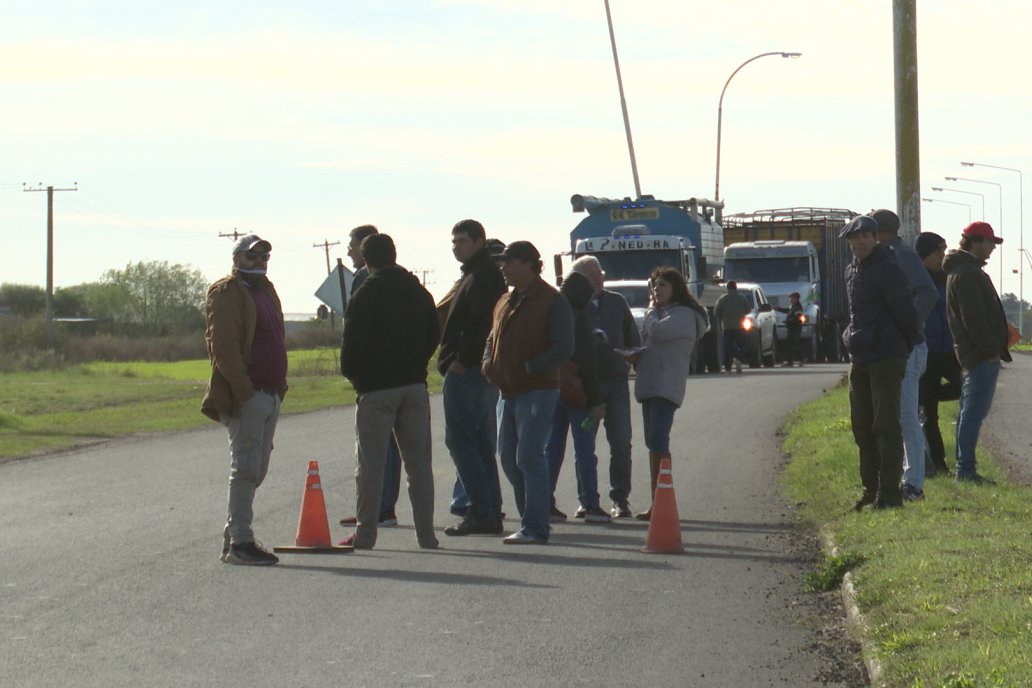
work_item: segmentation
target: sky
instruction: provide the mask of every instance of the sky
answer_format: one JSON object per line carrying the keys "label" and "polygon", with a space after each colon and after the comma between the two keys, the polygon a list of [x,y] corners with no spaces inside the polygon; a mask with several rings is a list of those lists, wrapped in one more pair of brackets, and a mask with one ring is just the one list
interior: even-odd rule
{"label": "sky", "polygon": [[[569,248],[568,233],[583,216],[572,213],[568,198],[574,193],[620,198],[634,193],[603,0],[418,0],[137,2],[54,0],[46,4],[0,1],[0,282],[46,284],[46,193],[24,193],[23,183],[79,190],[55,193],[55,285],[97,281],[106,270],[137,261],[163,260],[193,266],[212,281],[229,271],[231,243],[219,233],[255,232],[274,244],[270,272],[287,312],[314,313],[319,303],[313,294],[327,274],[323,241],[336,242],[330,258],[342,257],[350,228],[371,222],[395,239],[400,263],[425,279],[429,291],[441,296],[459,274],[450,250],[450,229],[459,219],[475,218],[502,241],[531,240],[545,256]],[[769,57],[752,62],[734,77],[724,98],[720,186],[726,214],[801,205],[866,210],[895,206],[892,0],[726,0],[720,3],[683,0],[610,0],[643,194],[669,199],[713,198],[718,96],[736,66],[762,51],[801,51],[799,60]],[[1026,48],[1032,5],[1025,0],[929,0],[917,2],[922,196],[939,200],[922,204],[922,230],[938,232],[954,247],[965,224],[983,216],[1003,235],[1003,292],[1019,291],[1019,174],[985,167],[961,168],[962,159],[1032,172],[1032,90],[1027,87],[1032,55]],[[944,182],[946,175],[999,183]],[[998,283],[1001,265],[994,256],[988,271]]]}

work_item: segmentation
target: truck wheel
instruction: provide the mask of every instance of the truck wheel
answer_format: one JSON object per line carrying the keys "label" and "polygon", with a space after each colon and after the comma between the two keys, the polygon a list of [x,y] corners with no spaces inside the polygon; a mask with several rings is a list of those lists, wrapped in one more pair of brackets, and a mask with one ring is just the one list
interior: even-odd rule
{"label": "truck wheel", "polygon": [[763,365],[768,368],[772,368],[776,365],[778,354],[777,338],[775,335],[773,338],[769,357],[765,358]]}
{"label": "truck wheel", "polygon": [[749,348],[748,353],[748,366],[751,368],[759,368],[761,364],[761,354],[762,356],[761,347],[762,346],[760,334],[758,332],[754,342]]}

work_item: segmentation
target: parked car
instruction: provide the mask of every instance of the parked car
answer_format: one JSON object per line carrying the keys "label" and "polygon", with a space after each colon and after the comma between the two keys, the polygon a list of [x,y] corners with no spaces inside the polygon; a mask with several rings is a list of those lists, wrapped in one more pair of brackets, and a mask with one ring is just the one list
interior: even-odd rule
{"label": "parked car", "polygon": [[615,280],[605,282],[605,289],[621,294],[627,301],[633,315],[637,329],[641,334],[644,316],[650,304],[651,293],[648,280]]}
{"label": "parked car", "polygon": [[773,307],[758,284],[737,282],[738,292],[743,295],[751,306],[751,311],[743,321],[742,327],[748,339],[746,360],[750,368],[767,367],[773,367],[777,358],[776,317]]}

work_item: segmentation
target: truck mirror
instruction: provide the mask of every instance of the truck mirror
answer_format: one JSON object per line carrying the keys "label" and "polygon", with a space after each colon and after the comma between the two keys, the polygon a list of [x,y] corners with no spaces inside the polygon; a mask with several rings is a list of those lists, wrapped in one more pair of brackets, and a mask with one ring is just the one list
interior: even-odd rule
{"label": "truck mirror", "polygon": [[553,257],[553,263],[557,286],[561,286],[563,279],[563,271],[562,258],[561,254],[555,254]]}

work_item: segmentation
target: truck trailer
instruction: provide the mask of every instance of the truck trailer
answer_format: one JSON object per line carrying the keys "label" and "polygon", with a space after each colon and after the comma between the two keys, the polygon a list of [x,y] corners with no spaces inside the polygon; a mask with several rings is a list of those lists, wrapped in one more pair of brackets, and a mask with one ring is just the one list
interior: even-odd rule
{"label": "truck trailer", "polygon": [[[763,210],[724,217],[724,279],[759,283],[776,309],[787,309],[790,304],[789,294],[798,292],[806,314],[802,335],[807,357],[812,361],[841,361],[844,355],[840,336],[848,320],[848,308],[844,280],[844,269],[852,258],[846,241],[838,237],[841,228],[859,213],[846,209],[799,207]],[[776,332],[780,342],[788,338],[784,312],[779,311]]]}

